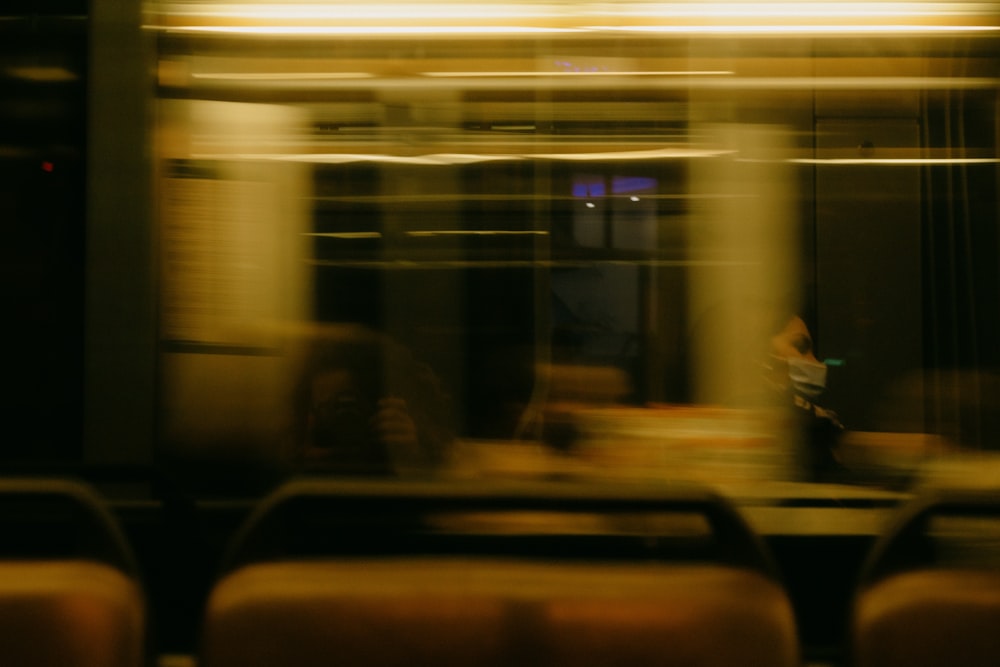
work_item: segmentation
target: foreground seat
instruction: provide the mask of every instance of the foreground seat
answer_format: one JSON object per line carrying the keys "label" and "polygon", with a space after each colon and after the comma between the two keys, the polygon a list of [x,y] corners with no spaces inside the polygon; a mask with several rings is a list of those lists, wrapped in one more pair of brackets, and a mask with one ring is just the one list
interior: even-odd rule
{"label": "foreground seat", "polygon": [[941,489],[925,491],[902,509],[894,525],[880,538],[863,570],[852,617],[853,666],[858,667],[940,667],[958,665],[965,667],[995,666],[1000,664],[1000,491]]}
{"label": "foreground seat", "polygon": [[792,609],[762,547],[736,513],[721,499],[701,490],[625,490],[558,484],[547,488],[340,482],[330,480],[293,483],[266,500],[239,536],[224,574],[212,592],[206,612],[200,665],[204,667],[359,665],[726,665],[793,666],[799,661]]}
{"label": "foreground seat", "polygon": [[145,610],[134,561],[125,539],[97,496],[88,486],[64,480],[0,479],[0,663],[7,667],[138,667],[144,663]]}

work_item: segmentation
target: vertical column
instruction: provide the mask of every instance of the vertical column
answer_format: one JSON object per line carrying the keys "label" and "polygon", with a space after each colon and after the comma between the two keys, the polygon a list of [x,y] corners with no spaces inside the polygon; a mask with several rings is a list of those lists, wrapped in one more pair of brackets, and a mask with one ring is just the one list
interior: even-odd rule
{"label": "vertical column", "polygon": [[151,52],[146,34],[142,29],[142,1],[90,2],[90,63],[88,101],[88,152],[86,276],[84,460],[93,464],[141,464],[151,460],[154,426],[155,344],[154,246],[151,219],[148,116],[151,99]]}

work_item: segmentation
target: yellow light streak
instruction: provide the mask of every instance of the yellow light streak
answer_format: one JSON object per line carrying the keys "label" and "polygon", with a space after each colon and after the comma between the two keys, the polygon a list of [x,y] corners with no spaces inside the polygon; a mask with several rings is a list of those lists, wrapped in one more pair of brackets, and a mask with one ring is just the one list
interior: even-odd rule
{"label": "yellow light streak", "polygon": [[818,158],[812,159],[804,158],[789,160],[789,162],[801,164],[828,165],[942,165],[975,164],[993,164],[1000,163],[1000,158],[834,158],[824,159]]}
{"label": "yellow light streak", "polygon": [[764,18],[854,19],[892,18],[907,19],[987,15],[996,11],[996,3],[966,2],[825,2],[792,1],[788,2],[753,3],[713,2],[663,3],[633,3],[602,13],[615,16],[644,17],[757,19]]}
{"label": "yellow light streak", "polygon": [[168,15],[218,20],[297,21],[309,22],[330,21],[362,21],[383,20],[393,22],[420,20],[468,20],[485,21],[501,19],[547,19],[566,15],[565,9],[559,5],[474,2],[440,2],[388,3],[384,2],[352,3],[325,2],[312,4],[294,3],[259,4],[219,3],[192,4],[186,3],[163,3],[163,10]]}
{"label": "yellow light streak", "polygon": [[438,26],[399,25],[377,26],[237,26],[232,25],[216,26],[198,26],[172,26],[165,29],[168,33],[183,34],[204,34],[266,36],[291,36],[312,37],[335,36],[362,36],[467,35],[548,34],[581,32],[581,29],[548,27],[489,25],[454,26],[450,25]]}
{"label": "yellow light streak", "polygon": [[599,161],[603,160],[620,161],[658,159],[693,159],[718,157],[737,154],[735,150],[680,148],[627,151],[607,151],[587,153],[490,154],[450,153],[405,156],[385,154],[351,153],[293,153],[289,154],[247,153],[201,153],[192,155],[193,159],[213,160],[218,159],[262,160],[324,164],[343,164],[361,162],[420,165],[456,165],[495,161],[514,161],[538,159],[564,161]]}
{"label": "yellow light streak", "polygon": [[779,35],[786,34],[919,34],[983,32],[999,31],[1000,3],[994,2],[710,2],[540,3],[518,2],[405,2],[367,3],[328,2],[283,4],[164,2],[157,6],[162,25],[153,27],[182,32],[245,35],[323,36],[330,35],[452,35],[596,32],[635,32],[684,35],[713,34]]}
{"label": "yellow light streak", "polygon": [[855,25],[847,24],[830,25],[814,24],[747,25],[707,24],[705,25],[636,25],[614,26],[605,25],[585,26],[583,29],[598,32],[618,32],[693,35],[833,35],[860,34],[912,34],[965,33],[970,32],[979,33],[1000,32],[1000,26],[894,24],[890,25],[868,24]]}
{"label": "yellow light streak", "polygon": [[232,73],[222,72],[218,73],[196,73],[191,75],[193,79],[229,81],[315,81],[374,78],[375,74],[364,72],[351,72],[339,73],[317,72],[312,73],[306,72],[274,72]]}
{"label": "yellow light streak", "polygon": [[319,237],[345,239],[360,239],[381,238],[382,234],[379,232],[317,232],[315,233],[303,233],[304,236]]}
{"label": "yellow light streak", "polygon": [[542,230],[416,230],[406,232],[406,236],[417,237],[456,236],[547,236],[550,232]]}
{"label": "yellow light streak", "polygon": [[443,71],[421,72],[421,76],[436,78],[494,78],[545,77],[644,77],[667,76],[722,76],[736,74],[730,70],[706,70],[704,71],[543,71],[460,71],[451,72]]}

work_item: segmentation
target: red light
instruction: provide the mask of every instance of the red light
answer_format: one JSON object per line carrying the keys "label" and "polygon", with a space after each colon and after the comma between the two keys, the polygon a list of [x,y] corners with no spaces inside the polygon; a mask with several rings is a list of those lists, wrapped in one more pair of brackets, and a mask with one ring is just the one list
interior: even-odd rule
{"label": "red light", "polygon": [[54,163],[50,161],[43,161],[41,166],[43,171],[51,173],[54,169]]}

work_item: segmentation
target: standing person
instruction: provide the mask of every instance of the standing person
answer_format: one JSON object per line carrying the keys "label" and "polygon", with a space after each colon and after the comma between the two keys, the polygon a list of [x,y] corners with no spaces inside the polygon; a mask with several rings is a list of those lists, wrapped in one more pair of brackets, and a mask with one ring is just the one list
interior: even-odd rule
{"label": "standing person", "polygon": [[762,364],[766,385],[780,403],[790,404],[796,419],[800,426],[804,443],[803,460],[805,476],[812,481],[825,481],[836,478],[843,470],[837,458],[837,445],[845,429],[836,413],[817,403],[826,387],[828,366],[816,358],[813,339],[803,319],[795,314],[776,318],[768,344],[769,353]]}
{"label": "standing person", "polygon": [[722,301],[703,313],[692,330],[689,346],[692,356],[693,401],[734,408],[778,410],[789,414],[794,421],[794,430],[799,441],[796,445],[796,465],[804,479],[815,481],[839,479],[843,471],[837,457],[837,450],[844,428],[836,414],[820,402],[826,386],[828,369],[817,357],[813,337],[803,318],[791,309],[782,307],[772,300],[748,298]]}

